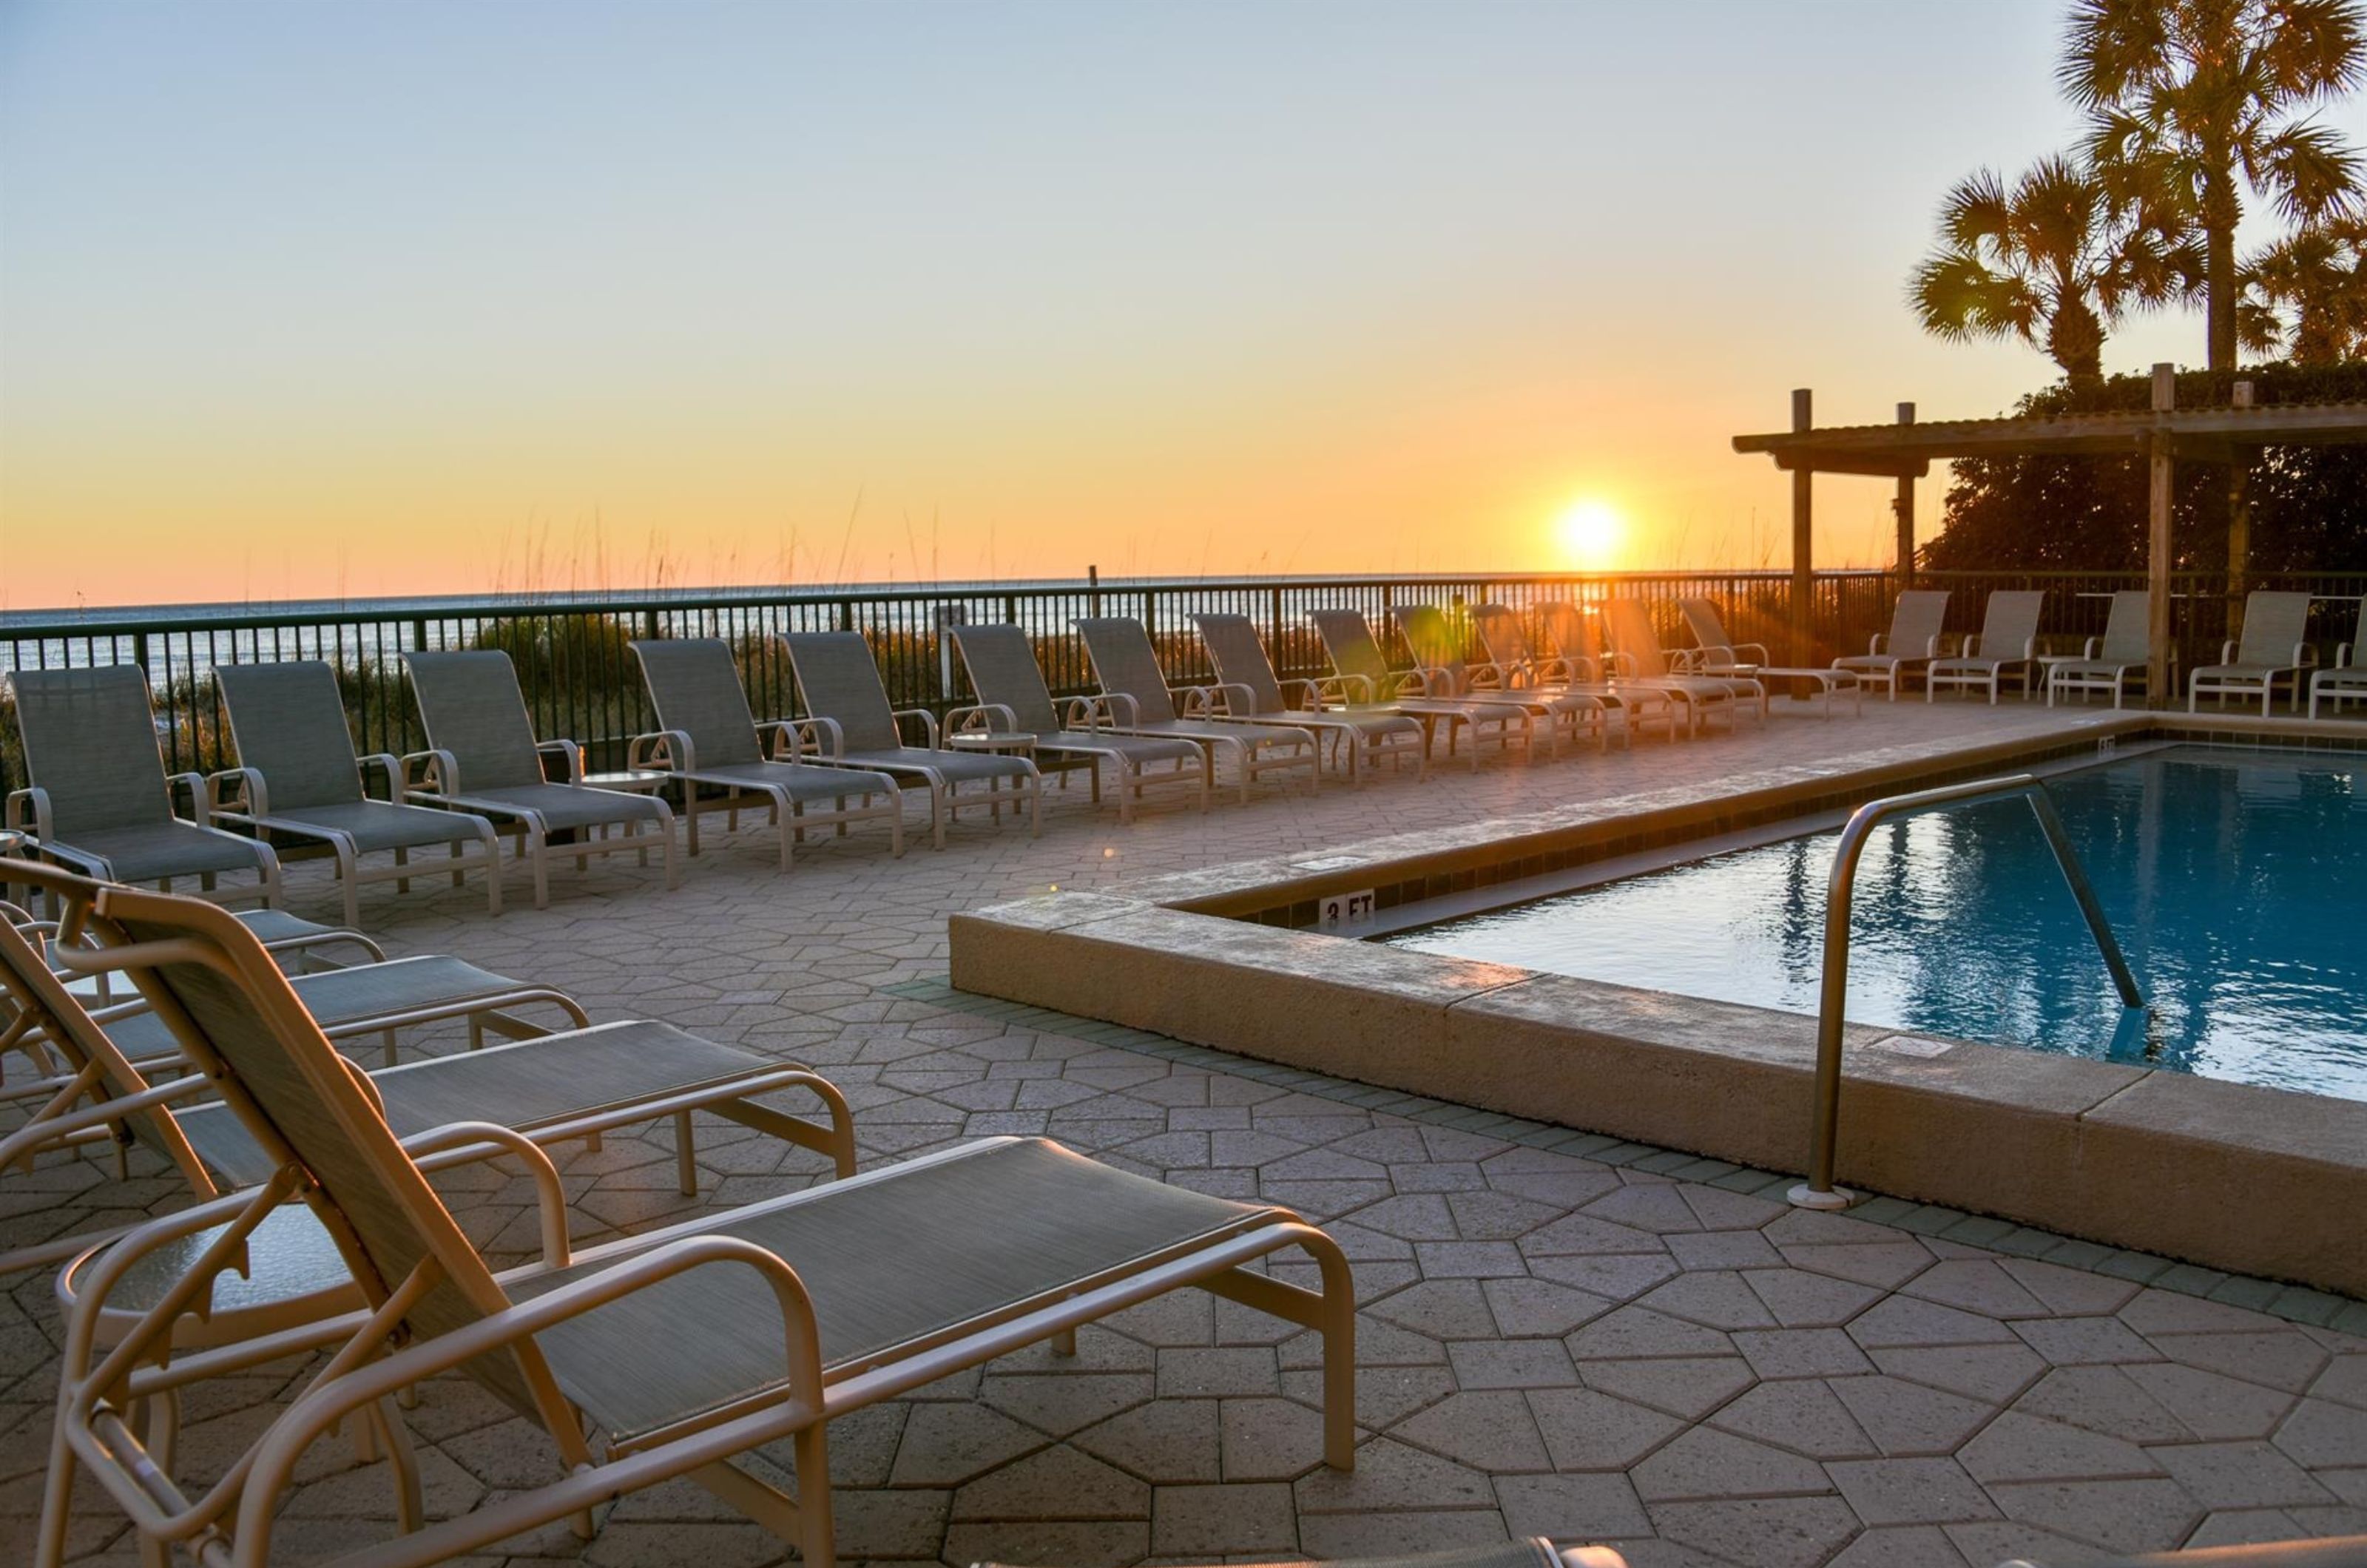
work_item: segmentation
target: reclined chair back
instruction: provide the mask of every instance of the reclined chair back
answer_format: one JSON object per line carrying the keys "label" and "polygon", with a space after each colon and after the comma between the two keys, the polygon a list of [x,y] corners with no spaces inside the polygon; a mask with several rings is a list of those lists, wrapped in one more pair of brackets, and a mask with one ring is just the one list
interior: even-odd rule
{"label": "reclined chair back", "polygon": [[1405,605],[1392,610],[1393,619],[1421,668],[1444,671],[1448,680],[1447,690],[1438,695],[1461,694],[1468,686],[1467,664],[1444,613],[1433,605]]}
{"label": "reclined chair back", "polygon": [[980,703],[1010,709],[1017,730],[1046,735],[1062,729],[1054,702],[1025,632],[1016,625],[970,625],[948,628]]}
{"label": "reclined chair back", "polygon": [[2103,662],[2129,664],[2145,663],[2150,656],[2149,616],[2149,594],[2144,590],[2116,592],[2112,596],[2097,658]]}
{"label": "reclined chair back", "polygon": [[1983,627],[1979,635],[1977,657],[1986,660],[2020,660],[2029,656],[2038,636],[2046,594],[2042,591],[2001,591],[1989,593],[1985,608]]}
{"label": "reclined chair back", "polygon": [[1127,617],[1085,617],[1073,622],[1083,639],[1097,679],[1104,691],[1132,698],[1139,722],[1152,725],[1172,723],[1179,717],[1150,635],[1141,623]]}
{"label": "reclined chair back", "polygon": [[1310,615],[1336,671],[1343,677],[1370,682],[1375,697],[1386,700],[1394,694],[1392,687],[1396,678],[1363,613],[1353,609],[1323,609]]}
{"label": "reclined chair back", "polygon": [[1928,658],[1934,639],[1942,635],[1949,597],[1946,591],[1905,591],[1899,594],[1884,649],[1889,657],[1919,660]]}
{"label": "reclined chair back", "polygon": [[409,652],[402,655],[430,746],[451,754],[457,763],[461,789],[470,792],[535,786],[546,782],[532,725],[510,656],[498,650]]}
{"label": "reclined chair back", "polygon": [[1195,614],[1193,618],[1221,682],[1248,691],[1251,714],[1265,715],[1284,713],[1287,706],[1276,672],[1259,638],[1254,625],[1247,615],[1225,613]]}
{"label": "reclined chair back", "polygon": [[635,658],[660,728],[679,732],[688,739],[697,762],[704,767],[761,762],[764,756],[740,675],[725,642],[711,638],[632,640],[629,646]]}
{"label": "reclined chair back", "polygon": [[860,632],[787,633],[782,639],[787,649],[800,699],[808,713],[832,720],[838,727],[844,748],[850,752],[891,751],[904,749],[893,710],[870,647]]}
{"label": "reclined chair back", "polygon": [[1566,661],[1580,661],[1599,668],[1602,662],[1603,632],[1601,615],[1584,614],[1577,604],[1568,601],[1552,601],[1541,605],[1541,621],[1557,656]]}
{"label": "reclined chair back", "polygon": [[2247,596],[2243,630],[2235,663],[2245,665],[2282,668],[2293,664],[2294,646],[2305,640],[2310,595],[2305,592],[2257,591]]}
{"label": "reclined chair back", "polygon": [[1535,662],[1534,651],[1517,612],[1503,604],[1488,604],[1476,606],[1471,613],[1490,661],[1508,671],[1522,670]]}
{"label": "reclined chair back", "polygon": [[10,676],[28,780],[50,795],[52,833],[68,843],[83,833],[169,823],[173,817],[146,673],[140,666],[126,664],[86,669],[18,670]]}
{"label": "reclined chair back", "polygon": [[333,669],[324,661],[304,660],[218,667],[213,675],[226,710],[240,764],[255,771],[266,781],[271,807],[280,809],[358,804],[365,798],[343,702]]}
{"label": "reclined chair back", "polygon": [[1669,667],[1647,606],[1637,599],[1612,599],[1602,607],[1608,638],[1638,679],[1665,679],[1669,674]]}

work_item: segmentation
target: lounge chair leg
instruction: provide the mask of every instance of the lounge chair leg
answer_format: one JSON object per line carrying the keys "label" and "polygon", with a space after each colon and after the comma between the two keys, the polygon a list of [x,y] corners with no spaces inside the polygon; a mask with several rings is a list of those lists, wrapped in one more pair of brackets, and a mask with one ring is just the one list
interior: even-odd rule
{"label": "lounge chair leg", "polygon": [[696,1197],[698,1191],[693,1124],[689,1111],[685,1110],[674,1113],[677,1171],[680,1192],[686,1197]]}
{"label": "lounge chair leg", "polygon": [[[380,1032],[382,1046],[382,1065],[391,1067],[397,1064],[397,1045],[396,1032],[391,1028]],[[470,1021],[472,1035],[471,1049],[481,1043],[481,1034],[476,1020],[472,1017]]]}
{"label": "lounge chair leg", "polygon": [[405,1425],[390,1398],[381,1398],[366,1414],[367,1425],[376,1427],[384,1446],[394,1483],[398,1529],[402,1534],[415,1533],[425,1523],[424,1495],[418,1459]]}
{"label": "lounge chair leg", "polygon": [[1323,1353],[1323,1409],[1325,1463],[1341,1472],[1353,1472],[1356,1435],[1355,1412],[1355,1292],[1352,1270],[1343,1253],[1329,1236],[1317,1233],[1304,1244],[1319,1266],[1320,1275]]}
{"label": "lounge chair leg", "polygon": [[1077,1353],[1077,1327],[1072,1325],[1055,1333],[1048,1341],[1052,1351],[1055,1355],[1073,1358]]}
{"label": "lounge chair leg", "polygon": [[72,1508],[72,1496],[76,1467],[74,1450],[66,1440],[63,1422],[53,1422],[50,1448],[50,1461],[44,1483],[42,1506],[34,1558],[36,1568],[62,1568]]}
{"label": "lounge chair leg", "polygon": [[798,1484],[798,1547],[804,1568],[835,1568],[834,1533],[826,1444],[826,1425],[819,1419],[798,1432],[793,1440],[794,1466]]}

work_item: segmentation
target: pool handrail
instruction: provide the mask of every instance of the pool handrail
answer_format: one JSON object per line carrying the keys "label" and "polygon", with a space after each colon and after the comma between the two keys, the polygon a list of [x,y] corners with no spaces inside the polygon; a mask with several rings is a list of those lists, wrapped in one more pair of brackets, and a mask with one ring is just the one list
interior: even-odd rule
{"label": "pool handrail", "polygon": [[2021,797],[2028,801],[2056,863],[2097,943],[2125,1008],[2142,1007],[2143,998],[2044,782],[2034,775],[2024,773],[1961,783],[1870,801],[1857,807],[1841,830],[1829,878],[1825,917],[1809,1179],[1790,1189],[1786,1198],[1795,1206],[1820,1210],[1846,1209],[1856,1198],[1833,1185],[1852,900],[1855,873],[1866,841],[1876,826],[1893,818],[1968,801]]}

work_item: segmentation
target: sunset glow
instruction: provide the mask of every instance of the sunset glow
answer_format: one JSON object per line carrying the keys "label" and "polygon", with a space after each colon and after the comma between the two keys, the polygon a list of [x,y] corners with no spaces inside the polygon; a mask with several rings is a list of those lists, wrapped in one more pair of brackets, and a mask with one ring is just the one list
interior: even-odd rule
{"label": "sunset glow", "polygon": [[1625,521],[1615,507],[1602,500],[1588,498],[1574,502],[1560,513],[1555,522],[1555,536],[1564,558],[1560,564],[1583,570],[1609,570],[1619,564],[1628,530]]}

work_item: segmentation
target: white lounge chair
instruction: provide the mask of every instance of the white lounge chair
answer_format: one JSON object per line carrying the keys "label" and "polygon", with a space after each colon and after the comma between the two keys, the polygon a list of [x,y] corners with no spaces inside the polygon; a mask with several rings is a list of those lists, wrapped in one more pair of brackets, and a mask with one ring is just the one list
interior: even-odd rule
{"label": "white lounge chair", "polygon": [[1670,694],[1635,682],[1620,683],[1603,677],[1599,660],[1581,656],[1540,656],[1532,646],[1517,612],[1506,605],[1491,604],[1475,606],[1471,613],[1488,655],[1486,665],[1475,669],[1474,677],[1509,689],[1582,694],[1596,700],[1619,716],[1622,732],[1630,745],[1637,730],[1657,721],[1669,740],[1676,739],[1678,705]]}
{"label": "white lounge chair", "polygon": [[[381,1568],[422,1568],[571,1517],[587,1532],[593,1506],[680,1476],[796,1543],[806,1568],[833,1568],[827,1422],[1041,1340],[1065,1347],[1076,1325],[1190,1285],[1322,1333],[1324,1459],[1342,1471],[1353,1465],[1354,1300],[1347,1258],[1328,1236],[1285,1210],[1209,1196],[1103,1166],[1043,1139],[991,1138],[571,1256],[563,1219],[546,1215],[545,1258],[499,1276],[487,1267],[368,1091],[312,1026],[254,939],[227,916],[190,900],[108,888],[96,907],[133,944],[116,953],[142,987],[275,1168],[256,1190],[142,1226],[84,1267],[66,1318],[36,1568],[62,1563],[77,1474],[94,1477],[150,1550],[203,1539],[220,1562],[267,1562],[282,1501],[314,1441],[404,1387],[459,1369],[546,1430],[557,1448],[552,1476],[430,1524],[406,1507],[397,1521],[421,1527],[349,1553]],[[241,1454],[210,1456],[226,1483],[192,1495],[148,1434],[142,1407],[253,1355],[240,1347],[186,1350],[159,1364],[187,1311],[245,1258],[247,1238],[298,1192],[348,1262],[366,1305],[276,1348],[333,1352]],[[498,1127],[460,1122],[437,1135],[465,1143],[511,1139],[507,1153],[554,1193],[557,1174],[541,1150]],[[787,1444],[796,1497],[731,1461],[775,1442]],[[1319,1269],[1320,1291],[1247,1268],[1285,1249],[1304,1250]]]}
{"label": "white lounge chair", "polygon": [[1611,599],[1602,605],[1602,629],[1610,651],[1607,655],[1624,679],[1669,694],[1693,713],[1693,728],[1697,730],[1709,716],[1723,713],[1733,725],[1736,713],[1750,712],[1764,723],[1770,708],[1765,689],[1756,679],[1738,674],[1693,673],[1678,671],[1663,651],[1648,606],[1638,599]]}
{"label": "white lounge chair", "polygon": [[1419,780],[1426,772],[1426,735],[1419,719],[1381,706],[1355,704],[1341,694],[1337,683],[1279,677],[1248,615],[1230,613],[1206,613],[1193,615],[1220,680],[1207,689],[1216,712],[1228,719],[1302,730],[1331,740],[1336,766],[1343,771],[1352,787],[1361,784],[1363,773],[1384,761],[1411,759]]}
{"label": "white lounge chair", "polygon": [[2316,671],[2311,675],[2308,716],[2317,718],[2321,700],[2335,711],[2347,702],[2367,703],[2367,598],[2361,598],[2358,621],[2351,640],[2339,646],[2334,666]]}
{"label": "white lounge chair", "polygon": [[2298,703],[2302,691],[2302,674],[2316,663],[2316,653],[2305,638],[2311,595],[2302,592],[2255,591],[2247,597],[2241,638],[2224,642],[2220,663],[2195,668],[2188,676],[2189,712],[2197,711],[2201,696],[2211,695],[2223,701],[2229,696],[2258,697],[2263,716],[2270,714],[2280,682],[2286,686]]}
{"label": "white lounge chair", "polygon": [[1862,714],[1863,683],[1853,671],[1772,665],[1764,644],[1730,640],[1715,603],[1705,598],[1689,597],[1679,600],[1681,612],[1698,646],[1674,657],[1671,663],[1682,673],[1737,674],[1766,682],[1780,681],[1796,686],[1813,685],[1825,717],[1831,718],[1835,695],[1845,693],[1852,697],[1855,711]]}
{"label": "white lounge chair", "polygon": [[1935,660],[1926,668],[1926,704],[1935,700],[1937,690],[1943,685],[1984,687],[1993,706],[1997,702],[2001,682],[2009,675],[2019,675],[2025,699],[2034,692],[2038,670],[2037,647],[2045,593],[2038,591],[2002,591],[1991,592],[1985,605],[1983,629],[1966,642],[1961,653]]}
{"label": "white lounge chair", "polygon": [[2061,694],[2109,692],[2115,708],[2121,707],[2133,682],[2142,687],[2150,682],[2149,593],[2144,590],[2116,592],[2112,597],[2105,629],[2101,637],[2087,638],[2081,658],[2051,661],[2046,675],[2046,703],[2052,707]]}
{"label": "white lounge chair", "polygon": [[1148,631],[1141,622],[1123,617],[1095,616],[1075,620],[1106,707],[1100,720],[1114,729],[1133,734],[1188,739],[1208,750],[1212,763],[1219,753],[1232,757],[1240,801],[1246,804],[1251,784],[1272,773],[1285,784],[1303,771],[1310,792],[1318,788],[1320,757],[1314,736],[1304,728],[1275,726],[1208,716],[1197,692],[1186,687],[1180,694],[1199,711],[1187,713],[1177,708],[1178,691],[1169,685]]}
{"label": "white lounge chair", "polygon": [[1506,752],[1517,748],[1524,761],[1534,754],[1535,722],[1529,710],[1515,705],[1489,704],[1426,695],[1426,682],[1419,671],[1392,669],[1361,611],[1326,608],[1309,614],[1333,668],[1335,681],[1349,701],[1418,718],[1429,733],[1444,728],[1451,757],[1461,741],[1469,739],[1471,767],[1477,772],[1483,743]]}
{"label": "white lounge chair", "polygon": [[1414,656],[1428,695],[1476,701],[1508,703],[1525,708],[1545,730],[1550,754],[1565,733],[1574,739],[1591,727],[1600,750],[1606,750],[1613,715],[1620,711],[1603,695],[1565,685],[1550,688],[1503,684],[1493,662],[1475,666],[1464,658],[1445,615],[1434,605],[1415,604],[1396,606],[1391,615]]}
{"label": "white lounge chair", "polygon": [[1832,669],[1852,671],[1864,682],[1883,685],[1894,702],[1906,677],[1921,672],[1938,656],[1949,596],[1946,591],[1903,591],[1897,597],[1889,631],[1872,637],[1866,655],[1846,655],[1832,660]]}

